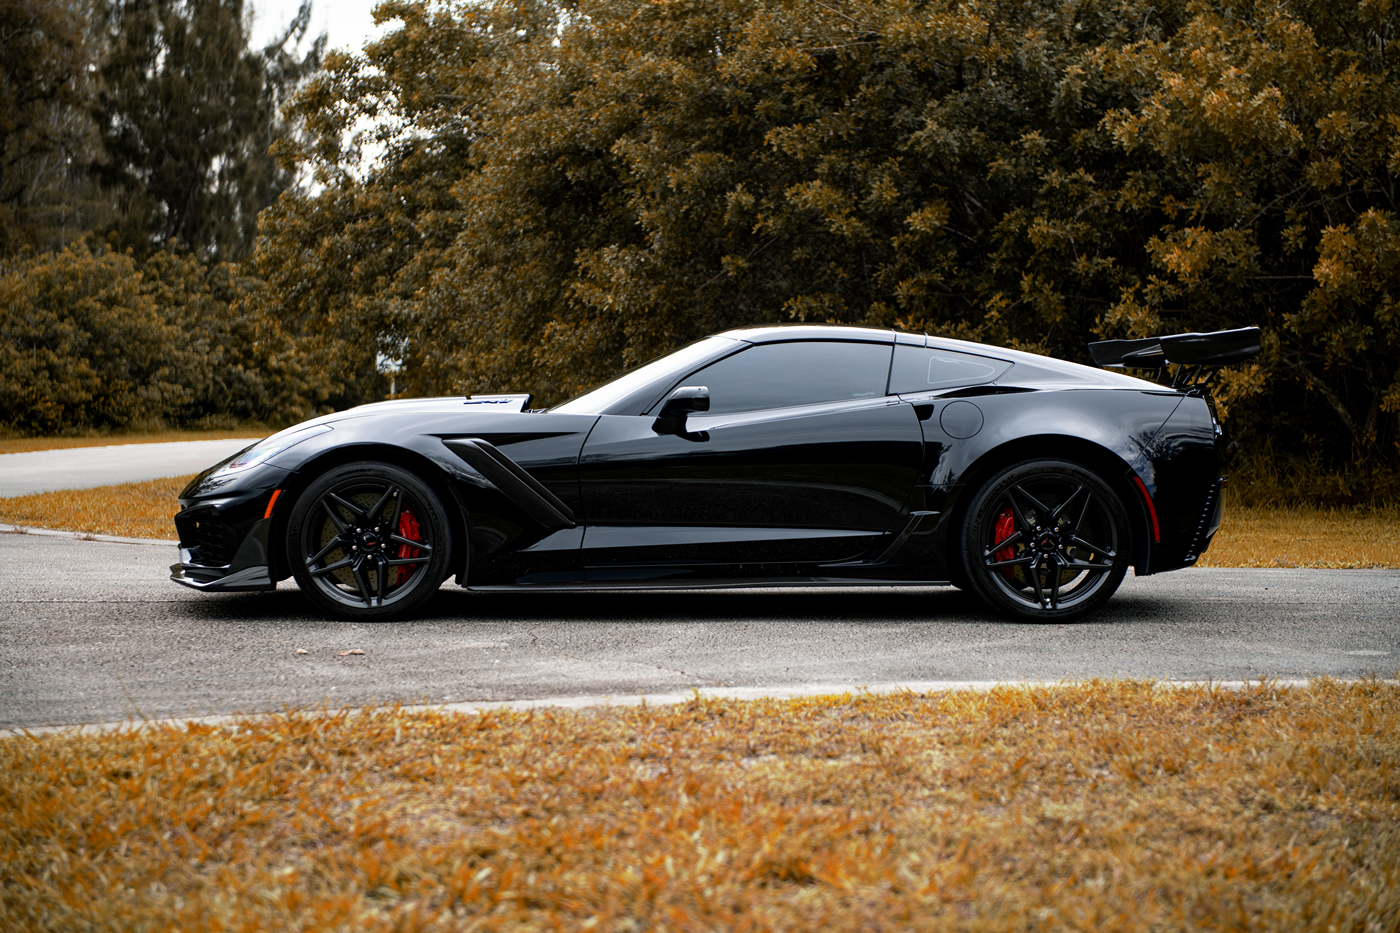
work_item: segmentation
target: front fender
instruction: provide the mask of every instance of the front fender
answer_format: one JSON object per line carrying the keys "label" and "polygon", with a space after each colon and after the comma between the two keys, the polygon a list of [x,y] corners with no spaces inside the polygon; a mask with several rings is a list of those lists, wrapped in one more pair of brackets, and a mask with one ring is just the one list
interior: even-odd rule
{"label": "front fender", "polygon": [[519,487],[503,488],[453,450],[450,444],[470,439],[484,440],[529,474],[572,515],[583,513],[577,478],[578,454],[598,416],[543,413],[416,412],[412,418],[396,417],[393,410],[334,423],[333,430],[292,448],[271,462],[295,472],[294,486],[304,488],[316,476],[343,463],[369,459],[389,461],[413,470],[438,487],[446,505],[458,508],[461,519],[460,531],[469,540],[470,567],[456,566],[459,575],[466,569],[472,580],[494,579],[496,564],[550,536],[559,526],[541,521],[537,501],[522,501]]}

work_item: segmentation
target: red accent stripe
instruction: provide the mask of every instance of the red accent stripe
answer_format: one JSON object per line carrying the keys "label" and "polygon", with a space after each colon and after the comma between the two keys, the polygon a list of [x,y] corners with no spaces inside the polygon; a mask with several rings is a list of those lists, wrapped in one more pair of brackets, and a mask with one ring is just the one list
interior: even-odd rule
{"label": "red accent stripe", "polygon": [[[282,491],[281,489],[277,489],[272,494],[264,514],[264,519],[271,517],[275,503],[276,503]],[[1154,516],[1154,523],[1155,521],[1155,514]]]}
{"label": "red accent stripe", "polygon": [[1145,484],[1141,478],[1134,474],[1133,479],[1147,505],[1151,520],[1154,542],[1160,543],[1160,530],[1157,513],[1152,499]]}

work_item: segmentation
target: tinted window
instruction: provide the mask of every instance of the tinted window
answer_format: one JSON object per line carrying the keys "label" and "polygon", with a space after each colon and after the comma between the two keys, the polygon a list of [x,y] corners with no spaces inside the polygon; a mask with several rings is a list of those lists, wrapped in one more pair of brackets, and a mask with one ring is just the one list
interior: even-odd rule
{"label": "tinted window", "polygon": [[560,413],[585,414],[601,414],[612,408],[621,409],[614,413],[639,414],[670,381],[666,377],[718,355],[739,343],[731,338],[714,335],[628,372],[617,378],[555,407],[552,411]]}
{"label": "tinted window", "polygon": [[830,401],[879,397],[884,395],[891,355],[890,345],[822,341],[767,344],[754,346],[702,369],[687,378],[684,383],[709,387],[711,413],[727,413],[786,407]]}
{"label": "tinted window", "polygon": [[1008,370],[1012,364],[1000,360],[941,349],[900,345],[895,348],[890,381],[890,392],[895,394],[979,384],[993,381]]}

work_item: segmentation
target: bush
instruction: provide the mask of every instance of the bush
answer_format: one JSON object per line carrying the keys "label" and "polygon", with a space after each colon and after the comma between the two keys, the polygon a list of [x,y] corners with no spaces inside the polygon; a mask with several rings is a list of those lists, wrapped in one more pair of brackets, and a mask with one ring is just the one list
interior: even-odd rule
{"label": "bush", "polygon": [[0,418],[13,432],[51,434],[83,430],[207,424],[254,418],[278,423],[310,416],[331,391],[305,375],[318,370],[274,322],[249,311],[245,300],[259,285],[226,264],[207,266],[192,257],[162,251],[140,264],[130,255],[81,242],[60,252],[45,253],[8,264],[0,278]]}

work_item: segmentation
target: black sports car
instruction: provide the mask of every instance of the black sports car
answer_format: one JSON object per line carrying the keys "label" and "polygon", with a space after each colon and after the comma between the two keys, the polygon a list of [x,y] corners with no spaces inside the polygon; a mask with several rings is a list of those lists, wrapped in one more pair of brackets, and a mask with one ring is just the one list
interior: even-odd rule
{"label": "black sports car", "polygon": [[320,609],[346,618],[383,619],[411,614],[450,576],[474,590],[950,583],[968,589],[1004,615],[1039,621],[1063,621],[1091,611],[1111,597],[1131,564],[1140,576],[1193,565],[1222,521],[1219,426],[1209,392],[1210,374],[1259,352],[1257,328],[1089,345],[1099,365],[1168,369],[1169,386],[1032,354],[946,339],[861,328],[786,325],[735,330],[699,341],[549,410],[531,410],[529,394],[385,401],[314,419],[269,437],[199,475],[181,494],[180,557],[171,578],[202,590],[267,590],[289,575]]}

